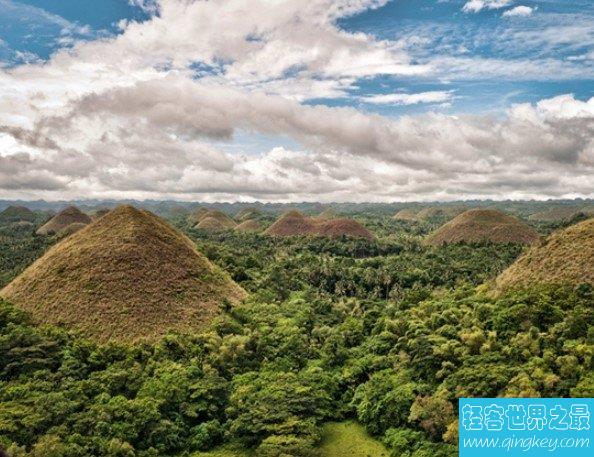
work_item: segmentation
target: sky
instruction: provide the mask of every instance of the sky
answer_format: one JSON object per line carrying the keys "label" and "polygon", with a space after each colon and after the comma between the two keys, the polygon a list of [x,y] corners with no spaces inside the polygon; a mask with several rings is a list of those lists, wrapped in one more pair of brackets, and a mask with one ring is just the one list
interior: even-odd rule
{"label": "sky", "polygon": [[136,198],[193,201],[412,201],[480,199],[594,198],[594,3],[590,0],[133,0],[95,0],[92,5],[78,0],[0,0],[0,199]]}

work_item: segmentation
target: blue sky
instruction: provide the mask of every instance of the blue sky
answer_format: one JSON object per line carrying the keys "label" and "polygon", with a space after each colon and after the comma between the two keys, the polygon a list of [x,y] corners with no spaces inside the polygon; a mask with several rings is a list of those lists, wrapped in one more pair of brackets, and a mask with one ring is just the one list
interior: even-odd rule
{"label": "blue sky", "polygon": [[[513,1],[506,8],[484,9],[476,13],[463,13],[465,1],[407,0],[392,0],[382,7],[341,19],[337,23],[339,27],[350,32],[364,32],[380,39],[409,41],[413,38],[424,43],[413,48],[412,57],[424,63],[439,52],[460,57],[511,60],[536,59],[578,59],[592,51],[594,36],[594,2],[587,0]],[[377,76],[361,79],[345,98],[308,100],[313,104],[323,103],[332,106],[354,105],[366,110],[392,116],[436,110],[447,112],[484,112],[503,111],[512,103],[531,102],[569,92],[582,99],[591,97],[594,92],[594,80],[590,78],[568,77],[544,72],[538,77],[469,75],[416,77]],[[143,7],[125,0],[95,0],[92,5],[76,0],[0,0],[0,58],[5,65],[12,66],[35,59],[47,60],[57,49],[70,46],[77,40],[94,40],[122,33],[117,24],[122,20],[143,21],[151,17],[150,3]],[[452,95],[448,103],[418,103],[410,105],[385,105],[375,106],[359,99],[370,95],[395,92],[412,93],[444,90]],[[554,43],[516,38],[526,34],[538,34],[541,29],[560,27],[591,26],[587,41],[579,34]],[[504,13],[519,5],[533,8],[531,16],[503,17]]]}
{"label": "blue sky", "polygon": [[590,0],[245,0],[193,1],[183,0],[0,0],[0,165],[0,190],[12,196],[37,196],[41,189],[48,198],[88,194],[100,196],[289,200],[302,199],[370,200],[456,198],[550,198],[594,195],[594,134],[589,119],[594,118],[594,3]]}

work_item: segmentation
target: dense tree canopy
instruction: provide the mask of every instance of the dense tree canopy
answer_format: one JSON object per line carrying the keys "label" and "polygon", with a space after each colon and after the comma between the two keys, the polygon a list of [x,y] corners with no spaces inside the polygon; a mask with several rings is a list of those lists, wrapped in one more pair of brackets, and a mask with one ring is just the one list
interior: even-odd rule
{"label": "dense tree canopy", "polygon": [[[0,443],[14,456],[177,456],[210,449],[222,443],[236,443],[260,456],[316,456],[322,423],[356,418],[396,456],[453,456],[457,454],[457,397],[466,396],[594,396],[594,291],[591,285],[572,287],[540,287],[493,297],[481,284],[492,278],[518,256],[522,248],[514,245],[495,246],[490,244],[425,247],[418,239],[421,226],[404,229],[386,218],[375,223],[386,232],[376,241],[313,238],[275,239],[253,234],[208,234],[185,227],[205,255],[224,268],[252,294],[238,307],[221,302],[221,314],[209,330],[199,334],[170,334],[155,344],[96,344],[63,329],[33,325],[27,315],[5,302],[0,302]],[[9,278],[43,250],[46,244],[30,231],[25,234],[12,231],[2,245],[2,274]]]}

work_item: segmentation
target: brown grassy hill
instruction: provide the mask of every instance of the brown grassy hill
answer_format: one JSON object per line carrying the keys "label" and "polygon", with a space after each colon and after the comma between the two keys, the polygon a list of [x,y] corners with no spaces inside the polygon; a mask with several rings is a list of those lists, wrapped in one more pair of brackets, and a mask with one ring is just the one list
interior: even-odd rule
{"label": "brown grassy hill", "polygon": [[552,222],[561,221],[565,220],[570,219],[578,214],[582,213],[588,215],[594,214],[594,209],[590,208],[582,208],[574,206],[563,206],[536,213],[529,216],[529,219],[532,220],[542,222]]}
{"label": "brown grassy hill", "polygon": [[249,208],[245,208],[240,211],[235,215],[235,219],[239,221],[246,221],[252,219],[258,218],[261,214],[259,210],[253,207],[247,207]]}
{"label": "brown grassy hill", "polygon": [[342,218],[340,219],[325,220],[317,224],[313,233],[315,235],[333,237],[333,238],[338,237],[345,236],[359,238],[364,238],[370,240],[374,238],[373,234],[358,222],[351,219]]}
{"label": "brown grassy hill", "polygon": [[[206,212],[201,212],[196,228],[208,229],[206,227],[213,227],[218,226],[222,227],[222,230],[227,230],[232,229],[236,226],[236,222],[226,214],[221,211],[217,210],[209,210]],[[208,219],[212,219],[205,224],[204,223],[202,227],[199,225]],[[212,220],[218,221],[215,225]]]}
{"label": "brown grassy hill", "polygon": [[496,279],[496,289],[500,291],[519,288],[525,288],[535,284],[565,284],[578,285],[582,283],[589,283],[594,285],[594,219],[589,219],[564,229],[553,233],[541,244],[534,246],[530,249]]}
{"label": "brown grassy hill", "polygon": [[254,220],[246,220],[234,228],[235,231],[245,233],[256,233],[261,231],[262,229],[260,223]]}
{"label": "brown grassy hill", "polygon": [[311,233],[315,225],[315,221],[296,210],[292,210],[280,216],[265,232],[265,234],[275,236],[297,236]]}
{"label": "brown grassy hill", "polygon": [[332,208],[328,208],[316,216],[317,219],[322,220],[328,220],[337,218],[337,214]]}
{"label": "brown grassy hill", "polygon": [[57,235],[59,238],[63,238],[71,235],[77,232],[88,225],[89,224],[79,223],[81,222],[77,222],[70,224],[58,232]]}
{"label": "brown grassy hill", "polygon": [[433,219],[449,220],[463,213],[469,209],[461,206],[444,206],[442,207],[431,207],[425,208],[419,211],[416,215],[416,219],[421,221],[425,221]]}
{"label": "brown grassy hill", "polygon": [[210,210],[208,208],[200,207],[189,216],[188,217],[189,221],[195,224],[199,222]]}
{"label": "brown grassy hill", "polygon": [[101,208],[97,210],[91,215],[91,217],[94,221],[95,220],[105,215],[110,212],[110,209],[106,208]]}
{"label": "brown grassy hill", "polygon": [[195,227],[195,228],[209,232],[217,232],[229,230],[229,227],[219,220],[213,217],[204,217]]}
{"label": "brown grassy hill", "polygon": [[393,218],[397,220],[410,221],[414,221],[418,218],[416,216],[418,211],[410,208],[406,208],[397,212],[393,217]]}
{"label": "brown grassy hill", "polygon": [[52,218],[44,225],[38,229],[36,233],[39,235],[52,235],[57,233],[69,225],[75,223],[89,224],[91,222],[91,218],[87,215],[83,213],[77,208],[73,206],[70,206],[60,212]]}
{"label": "brown grassy hill", "polygon": [[337,237],[343,236],[358,237],[373,239],[373,235],[364,227],[356,221],[348,219],[340,219],[322,220],[305,216],[297,211],[291,211],[281,216],[276,222],[265,231],[265,234],[273,236],[290,236],[307,235]]}
{"label": "brown grassy hill", "polygon": [[25,207],[21,206],[9,206],[3,210],[0,214],[0,223],[9,223],[25,221],[28,222],[34,222],[36,218],[35,213]]}
{"label": "brown grassy hill", "polygon": [[471,209],[459,215],[449,222],[445,224],[426,239],[428,243],[434,245],[450,244],[462,242],[470,243],[488,241],[495,243],[509,243],[532,244],[538,240],[539,236],[535,230],[523,223],[515,217],[507,215],[496,210],[482,209]]}
{"label": "brown grassy hill", "polygon": [[63,323],[97,340],[135,341],[140,339],[155,340],[171,329],[183,331],[202,328],[216,314],[220,303],[226,299],[233,302],[243,297],[246,293],[223,272],[197,251],[191,240],[152,213],[129,206],[121,206],[50,248],[46,253],[0,292],[0,296],[29,311],[37,322],[57,324]]}

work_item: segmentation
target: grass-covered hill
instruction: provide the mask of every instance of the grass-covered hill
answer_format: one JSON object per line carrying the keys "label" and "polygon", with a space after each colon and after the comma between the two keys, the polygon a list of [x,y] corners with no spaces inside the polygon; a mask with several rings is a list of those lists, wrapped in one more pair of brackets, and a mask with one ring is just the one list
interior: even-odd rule
{"label": "grass-covered hill", "polygon": [[34,212],[23,206],[18,206],[9,206],[0,212],[0,224],[20,222],[33,222],[36,220],[36,216]]}
{"label": "grass-covered hill", "polygon": [[245,295],[241,288],[197,251],[193,243],[174,228],[149,212],[122,205],[54,246],[0,292],[1,296],[31,313],[36,322],[64,324],[98,340],[134,341],[141,339],[155,339],[171,329],[188,330],[204,327],[217,312],[220,304],[225,300],[235,301]]}
{"label": "grass-covered hill", "polygon": [[229,230],[233,229],[237,224],[231,217],[219,210],[213,210],[203,211],[199,210],[194,216],[197,223],[196,228],[210,232]]}
{"label": "grass-covered hill", "polygon": [[234,229],[236,232],[247,233],[252,233],[261,232],[262,228],[261,224],[256,220],[248,219],[237,225]]}
{"label": "grass-covered hill", "polygon": [[38,229],[36,233],[39,235],[53,235],[58,233],[67,227],[72,224],[88,224],[93,220],[88,215],[82,212],[78,208],[71,206],[64,209],[54,216],[48,222]]}
{"label": "grass-covered hill", "polygon": [[496,210],[484,209],[471,209],[457,216],[430,235],[427,239],[428,243],[434,245],[452,244],[461,242],[472,243],[490,242],[504,244],[508,243],[531,244],[539,239],[538,233],[533,229],[516,218]]}
{"label": "grass-covered hill", "polygon": [[405,208],[400,210],[392,217],[397,220],[408,221],[416,221],[417,219],[416,215],[417,217],[418,207],[417,209],[409,208]]}
{"label": "grass-covered hill", "polygon": [[550,235],[546,241],[531,248],[496,279],[496,289],[505,290],[517,288],[528,288],[538,284],[568,284],[572,286],[577,286],[584,283],[594,284],[594,217],[564,229],[557,231]]}
{"label": "grass-covered hill", "polygon": [[468,208],[463,206],[445,206],[431,207],[427,207],[422,209],[416,213],[415,217],[417,220],[426,221],[436,220],[447,221],[451,219],[468,210]]}
{"label": "grass-covered hill", "polygon": [[254,219],[258,219],[261,215],[261,213],[257,208],[253,207],[248,207],[243,209],[236,213],[235,218],[236,220],[240,221],[244,221]]}
{"label": "grass-covered hill", "polygon": [[319,218],[309,217],[304,215],[298,211],[291,211],[284,214],[264,232],[268,235],[281,237],[305,235],[322,236],[334,238],[344,236],[358,238],[373,239],[373,234],[358,222],[352,219],[342,218]]}

